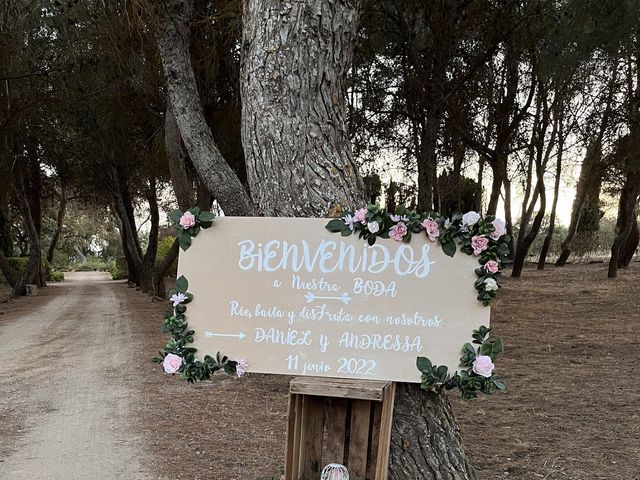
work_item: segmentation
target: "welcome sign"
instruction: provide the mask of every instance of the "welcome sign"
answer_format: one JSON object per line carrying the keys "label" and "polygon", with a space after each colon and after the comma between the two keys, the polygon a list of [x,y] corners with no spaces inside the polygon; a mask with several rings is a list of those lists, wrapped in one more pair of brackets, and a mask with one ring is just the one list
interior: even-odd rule
{"label": "welcome sign", "polygon": [[474,285],[477,259],[461,253],[450,258],[424,235],[415,235],[410,244],[382,238],[372,246],[354,236],[336,236],[325,229],[327,219],[223,217],[216,219],[214,227],[201,231],[189,250],[180,252],[179,273],[187,278],[194,299],[189,305],[189,325],[195,332],[193,345],[199,358],[221,352],[229,357],[246,357],[251,372],[413,382],[420,382],[420,373],[416,367],[416,356],[428,357],[434,364],[447,365],[452,372],[458,369],[461,345],[469,340],[469,332],[481,325],[489,325],[490,309],[478,302]]}

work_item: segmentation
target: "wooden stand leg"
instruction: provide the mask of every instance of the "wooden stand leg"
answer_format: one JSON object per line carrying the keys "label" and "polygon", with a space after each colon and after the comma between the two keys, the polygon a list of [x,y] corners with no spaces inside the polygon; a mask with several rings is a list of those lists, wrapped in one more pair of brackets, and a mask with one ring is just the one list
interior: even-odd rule
{"label": "wooden stand leg", "polygon": [[300,377],[292,380],[290,390],[285,467],[285,480],[317,480],[325,463],[340,463],[347,466],[352,480],[386,480],[389,460],[389,449],[395,390],[395,384],[384,382],[362,382],[337,379]]}

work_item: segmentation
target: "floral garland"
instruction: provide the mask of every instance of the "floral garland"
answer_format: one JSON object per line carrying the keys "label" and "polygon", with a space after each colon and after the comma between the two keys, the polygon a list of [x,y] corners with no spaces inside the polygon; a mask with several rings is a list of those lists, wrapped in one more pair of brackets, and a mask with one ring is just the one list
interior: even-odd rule
{"label": "floral garland", "polygon": [[[171,337],[157,356],[153,357],[153,362],[161,364],[167,374],[178,374],[190,383],[210,379],[212,375],[221,370],[230,375],[234,375],[240,378],[245,374],[248,364],[244,358],[236,358],[232,360],[218,352],[215,358],[206,354],[202,362],[194,357],[197,349],[187,345],[192,343],[195,331],[190,329],[186,320],[187,304],[193,300],[193,295],[188,292],[188,280],[182,275],[176,281],[176,285],[169,300],[172,304],[172,308],[166,313],[161,329],[164,333],[171,333]],[[191,239],[196,236],[202,228],[209,228],[212,224],[214,217],[213,212],[203,211],[196,207],[185,212],[173,211],[170,216],[177,230],[181,248],[185,251],[191,244]]]}
{"label": "floral garland", "polygon": [[461,370],[451,375],[445,365],[435,366],[427,357],[418,357],[416,364],[421,373],[421,389],[438,392],[444,389],[449,390],[457,387],[461,392],[463,400],[476,398],[479,393],[490,394],[496,391],[506,391],[506,384],[494,378],[495,361],[498,354],[504,350],[502,340],[498,337],[488,338],[490,328],[482,326],[472,332],[473,344],[480,345],[477,349],[470,343],[465,343],[462,349],[460,363]]}
{"label": "floral garland", "polygon": [[378,237],[408,243],[413,235],[424,233],[430,241],[439,243],[444,253],[452,258],[459,247],[462,252],[478,257],[480,267],[475,270],[477,277],[474,286],[478,293],[477,299],[487,307],[495,297],[500,286],[498,282],[503,266],[509,264],[509,241],[504,222],[500,219],[490,216],[482,218],[479,213],[471,211],[464,214],[456,213],[449,219],[435,212],[420,213],[415,210],[409,210],[400,205],[393,214],[377,205],[370,205],[351,211],[344,211],[342,217],[330,220],[326,226],[326,230],[346,236],[356,234],[373,246]]}
{"label": "floral garland", "polygon": [[169,216],[176,230],[180,246],[185,251],[190,247],[193,237],[197,236],[201,229],[205,229],[211,227],[215,216],[212,212],[200,209],[199,207],[194,207],[184,212],[177,210],[172,211]]}

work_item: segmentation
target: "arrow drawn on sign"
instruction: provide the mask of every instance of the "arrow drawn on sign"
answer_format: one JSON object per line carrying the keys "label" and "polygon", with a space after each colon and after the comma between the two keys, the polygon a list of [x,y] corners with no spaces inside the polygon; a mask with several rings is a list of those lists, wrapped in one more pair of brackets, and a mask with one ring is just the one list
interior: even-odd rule
{"label": "arrow drawn on sign", "polygon": [[241,340],[247,336],[242,332],[238,334],[228,334],[216,333],[208,331],[205,331],[204,334],[205,337],[212,337],[216,336],[221,337],[236,337],[240,339]]}
{"label": "arrow drawn on sign", "polygon": [[310,292],[307,292],[305,296],[307,303],[311,303],[315,300],[337,300],[341,301],[345,304],[348,304],[351,300],[351,298],[346,291],[342,296],[317,296]]}

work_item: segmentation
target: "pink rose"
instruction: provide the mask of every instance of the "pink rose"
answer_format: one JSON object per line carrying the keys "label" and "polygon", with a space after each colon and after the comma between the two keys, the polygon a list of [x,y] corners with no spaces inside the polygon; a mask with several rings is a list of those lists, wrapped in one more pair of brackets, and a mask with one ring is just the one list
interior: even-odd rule
{"label": "pink rose", "polygon": [[489,261],[485,263],[484,267],[487,272],[493,274],[497,273],[499,270],[499,265],[497,261],[493,260],[489,260]]}
{"label": "pink rose", "polygon": [[473,372],[477,374],[486,378],[490,378],[495,367],[490,357],[483,355],[478,355],[473,362],[472,368]]}
{"label": "pink rose", "polygon": [[185,230],[192,227],[196,225],[196,219],[195,217],[191,212],[187,211],[180,217],[179,223],[182,227]]}
{"label": "pink rose", "polygon": [[353,220],[362,224],[366,224],[367,222],[365,217],[367,212],[367,209],[363,208],[357,209],[354,215]]}
{"label": "pink rose", "polygon": [[439,236],[439,227],[437,222],[430,218],[426,218],[422,223],[422,225],[430,241],[435,241]]}
{"label": "pink rose", "polygon": [[165,356],[163,363],[164,371],[169,374],[177,373],[183,362],[183,360],[180,356],[170,353]]}
{"label": "pink rose", "polygon": [[484,236],[480,235],[478,236],[473,236],[471,241],[471,245],[473,249],[473,254],[478,255],[483,251],[487,249],[489,243],[489,239]]}
{"label": "pink rose", "polygon": [[246,372],[248,367],[248,363],[246,359],[244,358],[238,357],[233,360],[236,362],[236,374],[237,378],[240,378],[244,376]]}
{"label": "pink rose", "polygon": [[493,240],[497,240],[506,233],[506,230],[504,221],[498,218],[497,218],[491,223],[494,227],[494,230],[490,235]]}
{"label": "pink rose", "polygon": [[393,239],[397,241],[402,241],[407,232],[407,228],[405,224],[402,222],[397,223],[397,224],[390,228],[389,232],[389,236]]}

